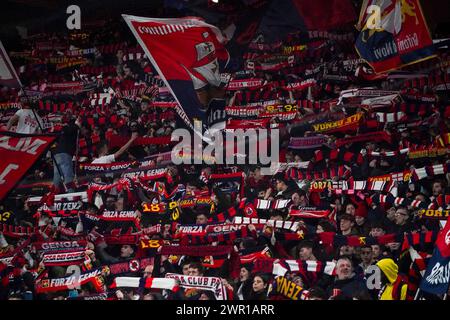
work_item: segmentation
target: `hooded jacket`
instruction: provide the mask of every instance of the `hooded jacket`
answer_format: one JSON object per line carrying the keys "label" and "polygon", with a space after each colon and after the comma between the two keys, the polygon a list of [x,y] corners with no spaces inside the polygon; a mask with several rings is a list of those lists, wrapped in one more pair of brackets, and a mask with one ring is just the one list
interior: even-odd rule
{"label": "hooded jacket", "polygon": [[389,283],[384,286],[381,290],[381,295],[379,296],[379,300],[405,300],[407,291],[407,285],[403,283],[401,278],[398,274],[398,266],[393,260],[389,258],[379,260],[376,264],[388,279]]}

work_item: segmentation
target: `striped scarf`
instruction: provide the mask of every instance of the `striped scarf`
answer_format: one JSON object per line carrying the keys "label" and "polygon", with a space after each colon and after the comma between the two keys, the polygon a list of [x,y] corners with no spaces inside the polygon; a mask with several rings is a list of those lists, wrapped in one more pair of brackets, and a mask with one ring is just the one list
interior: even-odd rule
{"label": "striped scarf", "polygon": [[368,156],[379,157],[397,157],[401,155],[406,154],[409,152],[409,148],[405,148],[394,151],[390,151],[378,152],[369,150],[365,152]]}
{"label": "striped scarf", "polygon": [[127,62],[142,59],[146,59],[146,57],[145,53],[141,52],[129,52],[125,54],[124,53],[122,60],[124,61],[122,62]]}
{"label": "striped scarf", "polygon": [[286,200],[284,199],[272,200],[274,201],[268,200],[256,199],[254,202],[256,209],[267,210],[273,209],[275,210],[287,208],[289,204],[291,201],[290,199]]}
{"label": "striped scarf", "polygon": [[[137,146],[158,145],[168,145],[172,143],[171,141],[171,137],[169,136],[162,136],[160,137],[139,137],[133,142],[132,146]],[[112,148],[120,146],[123,146],[129,139],[129,138],[118,135],[113,134],[108,136],[108,142],[110,147]]]}
{"label": "striped scarf", "polygon": [[167,278],[159,278],[149,277],[145,278],[133,277],[115,277],[110,287],[112,289],[119,288],[123,288],[123,287],[127,288],[156,289],[169,290],[173,292],[177,292],[179,287],[175,279]]}
{"label": "striped scarf", "polygon": [[336,248],[346,245],[356,247],[360,247],[364,245],[373,245],[375,244],[384,245],[391,242],[402,242],[403,238],[403,234],[390,234],[377,237],[368,236],[368,237],[349,236],[339,235],[333,232],[322,232],[317,235],[323,245],[328,246],[332,246]]}
{"label": "striped scarf", "polygon": [[315,207],[301,207],[297,209],[290,209],[289,213],[289,217],[290,216],[298,218],[314,218],[319,219],[329,217],[330,213],[330,210],[321,210]]}
{"label": "striped scarf", "polygon": [[411,247],[420,251],[424,251],[424,252],[432,250],[437,238],[439,231],[429,231],[424,233],[406,233],[403,240],[402,251],[404,251]]}
{"label": "striped scarf", "polygon": [[414,169],[412,175],[411,179],[413,182],[424,179],[425,178],[448,173],[450,169],[450,161],[449,163],[433,165],[431,166],[427,166],[420,168]]}
{"label": "striped scarf", "polygon": [[299,226],[298,222],[287,221],[273,220],[262,219],[256,218],[238,217],[234,217],[233,222],[233,223],[238,224],[266,224],[270,227],[278,228],[281,229],[285,229],[293,231],[297,231],[299,227]]}
{"label": "striped scarf", "polygon": [[290,140],[289,145],[288,147],[292,149],[312,149],[319,148],[323,145],[327,143],[328,139],[326,136],[318,135],[320,136],[304,137],[291,137]]}
{"label": "striped scarf", "polygon": [[47,267],[52,266],[61,266],[78,265],[82,263],[85,259],[86,255],[86,251],[83,249],[79,250],[75,250],[52,252],[47,252],[43,254],[41,262]]}
{"label": "striped scarf", "polygon": [[229,220],[230,220],[239,212],[234,208],[230,208],[225,211],[214,215],[210,218],[208,220],[209,223],[214,223],[223,222],[228,219]]}
{"label": "striped scarf", "polygon": [[422,252],[417,252],[413,247],[409,247],[409,251],[412,262],[408,271],[407,277],[408,283],[407,291],[406,300],[414,300],[416,294],[420,284],[422,278],[426,270],[428,263],[430,255]]}
{"label": "striped scarf", "polygon": [[395,123],[402,122],[407,119],[406,115],[405,113],[400,111],[401,112],[389,113],[375,113],[376,118],[379,123]]}
{"label": "striped scarf", "polygon": [[354,194],[360,191],[379,191],[387,193],[387,192],[391,193],[395,196],[397,194],[397,190],[395,186],[395,182],[393,180],[389,181],[355,181],[352,180],[348,181],[332,181],[332,191],[337,194]]}
{"label": "striped scarf", "polygon": [[187,289],[208,290],[213,292],[217,300],[227,300],[228,296],[227,291],[221,279],[217,277],[188,276],[178,274],[170,273],[165,274],[166,279],[170,279],[179,282],[179,286],[183,288]]}
{"label": "striped scarf", "polygon": [[219,255],[230,254],[233,249],[233,247],[229,245],[220,245],[216,246],[206,245],[194,246],[176,245],[163,245],[161,248],[161,255],[187,255],[191,256],[200,257],[215,255]]}
{"label": "striped scarf", "polygon": [[247,238],[252,235],[256,238],[256,234],[249,233],[247,226],[239,226],[239,230],[224,232],[213,232],[209,233],[207,232],[203,234],[182,234],[180,243],[184,245],[193,244],[206,244],[215,242],[222,243],[227,243],[231,244],[237,239]]}
{"label": "striped scarf", "polygon": [[431,203],[432,204],[430,204],[426,202],[417,200],[413,200],[408,198],[396,197],[390,194],[386,195],[378,195],[376,194],[369,198],[365,200],[370,204],[373,203],[378,205],[379,204],[384,204],[386,203],[392,205],[408,207],[409,206],[420,209],[432,209],[436,207]]}
{"label": "striped scarf", "polygon": [[316,180],[331,179],[337,177],[346,179],[350,174],[351,170],[343,165],[338,166],[334,167],[322,170],[323,171],[307,171],[294,168],[290,168],[286,173],[286,177],[297,181],[302,180]]}
{"label": "striped scarf", "polygon": [[43,279],[37,283],[35,289],[37,293],[44,293],[68,290],[88,283],[93,283],[95,288],[99,291],[101,289],[102,279],[102,271],[104,271],[100,268],[91,271],[85,272],[79,275],[71,275],[66,277],[58,278],[47,279]]}
{"label": "striped scarf", "polygon": [[351,137],[344,138],[336,140],[335,145],[338,148],[346,144],[365,141],[372,141],[376,142],[381,141],[385,141],[389,143],[391,143],[392,138],[391,137],[387,132],[383,131],[379,131],[375,132],[371,132],[358,135]]}
{"label": "striped scarf", "polygon": [[278,259],[273,262],[273,266],[272,273],[277,276],[284,276],[288,272],[297,272],[307,277],[308,273],[323,274],[334,276],[336,273],[335,266],[336,268],[336,263],[331,261],[321,262],[323,261],[314,261],[310,260],[308,261],[298,260],[294,260]]}

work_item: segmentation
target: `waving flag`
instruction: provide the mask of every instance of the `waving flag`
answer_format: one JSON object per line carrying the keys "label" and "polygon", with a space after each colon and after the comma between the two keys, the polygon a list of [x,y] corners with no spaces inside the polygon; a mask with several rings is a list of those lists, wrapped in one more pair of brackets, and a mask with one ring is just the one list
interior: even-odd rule
{"label": "waving flag", "polygon": [[426,271],[422,279],[420,287],[421,290],[434,294],[444,294],[448,291],[450,280],[450,217],[449,217],[444,228],[440,232],[436,241],[436,245]]}
{"label": "waving flag", "polygon": [[0,200],[2,200],[9,191],[15,186],[31,167],[56,139],[56,136],[40,135],[28,135],[6,132],[0,132],[0,152],[1,156],[0,163]]}
{"label": "waving flag", "polygon": [[220,74],[220,69],[226,65],[229,59],[229,55],[223,45],[226,41],[219,29],[205,22],[199,18],[192,17],[165,19],[148,18],[122,15],[148,57],[178,103],[176,111],[189,127],[193,128],[193,120],[200,120],[206,123],[206,113],[211,100],[215,101],[220,98],[219,89],[222,85]]}
{"label": "waving flag", "polygon": [[[360,56],[368,62],[377,73],[381,73],[392,70],[428,59],[435,57],[433,43],[424,17],[418,0],[365,0],[362,6],[361,11],[360,18],[357,26],[361,31],[356,43],[356,48]],[[380,9],[379,20],[376,15],[376,11],[371,11],[372,7],[377,5]],[[380,23],[376,23],[377,19]]]}

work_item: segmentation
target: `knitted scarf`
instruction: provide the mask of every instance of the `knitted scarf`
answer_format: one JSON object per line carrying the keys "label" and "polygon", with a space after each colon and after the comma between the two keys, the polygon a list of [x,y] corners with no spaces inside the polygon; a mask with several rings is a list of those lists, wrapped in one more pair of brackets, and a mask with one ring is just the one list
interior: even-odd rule
{"label": "knitted scarf", "polygon": [[398,205],[405,206],[405,207],[409,206],[420,209],[432,209],[436,207],[433,203],[428,203],[423,201],[408,199],[409,198],[394,197],[394,196],[390,194],[386,195],[379,195],[375,194],[370,198],[366,199],[367,204],[382,204],[386,203],[391,205],[391,206],[395,205],[400,206]]}
{"label": "knitted scarf", "polygon": [[350,194],[354,194],[358,191],[379,191],[387,193],[388,192],[392,193],[395,196],[397,192],[394,181],[355,181],[352,180],[348,181],[332,181],[332,187],[331,191],[337,194],[344,194],[342,193]]}
{"label": "knitted scarf", "polygon": [[85,250],[84,249],[80,250],[71,250],[66,252],[62,251],[45,253],[42,258],[42,262],[46,267],[51,266],[62,266],[77,265],[81,263],[85,260]]}
{"label": "knitted scarf", "polygon": [[447,219],[450,215],[450,210],[436,210],[430,209],[426,210],[424,209],[420,209],[418,213],[418,217],[421,219],[432,219],[447,220]]}
{"label": "knitted scarf", "polygon": [[317,218],[315,219],[325,218],[329,216],[330,214],[330,210],[322,210],[315,207],[301,207],[297,209],[292,209],[292,207],[289,211],[289,216],[295,217],[298,218]]}
{"label": "knitted scarf", "polygon": [[272,273],[277,276],[285,276],[286,272],[297,272],[305,276],[309,273],[317,273],[331,275],[335,275],[336,273],[335,266],[336,268],[336,263],[332,261],[328,261],[324,262],[320,261],[314,261],[310,260],[306,261],[300,260],[296,260],[276,259],[278,260],[273,262],[273,268]]}
{"label": "knitted scarf", "polygon": [[15,226],[7,224],[1,223],[0,226],[0,232],[4,234],[3,235],[15,238],[21,238],[26,236],[30,236],[36,233],[39,229],[40,228],[34,227],[29,227]]}
{"label": "knitted scarf", "polygon": [[154,257],[149,257],[151,258],[133,259],[126,261],[120,262],[102,266],[102,270],[107,270],[107,274],[114,276],[127,273],[134,272],[141,272],[149,265],[154,265]]}
{"label": "knitted scarf", "polygon": [[72,241],[53,241],[37,242],[33,242],[33,246],[37,251],[50,252],[56,252],[69,250],[73,250],[75,251],[79,250],[84,249],[87,243],[86,240],[74,240]]}
{"label": "knitted scarf", "polygon": [[317,235],[320,240],[325,245],[330,245],[336,248],[346,245],[355,247],[359,247],[365,245],[371,245],[375,244],[384,245],[388,243],[395,242],[402,242],[403,238],[403,234],[390,234],[378,237],[373,237],[369,236],[367,237],[349,236],[339,235],[335,233],[331,232],[322,232]]}
{"label": "knitted scarf", "polygon": [[312,180],[331,179],[337,177],[344,178],[344,179],[350,175],[351,171],[350,169],[342,165],[334,167],[322,170],[323,171],[310,171],[302,170],[294,168],[291,168],[286,171],[286,177],[297,181],[304,180]]}
{"label": "knitted scarf", "polygon": [[79,164],[80,173],[88,174],[105,173],[110,173],[121,172],[129,168],[134,165],[138,165],[138,163],[134,161],[128,161],[126,162],[116,162],[108,164],[91,164],[93,163],[85,164]]}
{"label": "knitted scarf", "polygon": [[240,79],[242,80],[233,79],[229,82],[227,87],[226,90],[240,90],[244,88],[249,89],[256,89],[262,87],[263,83],[263,79],[252,78],[248,78],[250,79]]}
{"label": "knitted scarf", "polygon": [[357,142],[370,141],[374,141],[376,142],[381,141],[385,141],[389,143],[391,143],[391,137],[387,132],[383,131],[379,131],[377,132],[373,132],[362,134],[356,136],[339,139],[336,140],[335,145],[338,148],[343,145]]}
{"label": "knitted scarf", "polygon": [[220,255],[229,254],[233,250],[233,246],[223,246],[225,245],[217,246],[170,246],[164,245],[161,249],[161,255],[187,255],[191,256],[200,257],[215,255]]}
{"label": "knitted scarf", "polygon": [[174,278],[159,278],[149,277],[145,278],[133,277],[116,277],[110,287],[112,289],[125,287],[128,288],[135,288],[156,289],[169,290],[173,292],[178,291],[178,284]]}
{"label": "knitted scarf", "polygon": [[362,118],[362,113],[356,113],[356,114],[348,117],[341,120],[316,124],[312,124],[312,128],[314,132],[319,132],[323,133],[324,132],[329,133],[349,131],[355,131],[359,126],[359,124]]}
{"label": "knitted scarf", "polygon": [[99,284],[103,281],[100,279],[102,275],[102,269],[96,269],[77,275],[71,275],[66,277],[49,279],[42,279],[40,282],[36,283],[35,289],[37,293],[45,293],[59,291],[69,290],[85,284],[90,282],[93,283],[96,288],[99,288]]}
{"label": "knitted scarf", "polygon": [[[133,142],[132,146],[158,145],[164,145],[171,144],[171,137],[169,136],[163,136],[161,137],[139,137]],[[127,137],[125,137],[118,135],[110,135],[108,138],[108,143],[111,148],[115,147],[122,146],[129,140]]]}
{"label": "knitted scarf", "polygon": [[286,199],[281,199],[270,201],[272,200],[255,199],[254,204],[254,205],[256,209],[267,210],[273,209],[275,210],[279,209],[283,209],[287,207],[291,201],[290,199],[284,200]]}
{"label": "knitted scarf", "polygon": [[[209,225],[206,229],[206,234],[183,234],[181,238],[181,243],[185,245],[189,244],[204,244],[216,242],[221,243],[227,243],[231,244],[237,239],[248,238],[246,237],[252,236],[256,239],[256,234],[250,233],[247,228],[247,226],[237,225],[230,225],[228,224],[223,226],[219,225],[213,226]],[[213,227],[214,229],[210,228],[208,232],[208,227]]]}
{"label": "knitted scarf", "polygon": [[312,149],[319,148],[323,145],[327,143],[328,139],[326,136],[324,136],[318,135],[320,136],[304,137],[291,137],[290,140],[289,145],[288,147],[292,149]]}
{"label": "knitted scarf", "polygon": [[167,278],[176,280],[180,283],[180,287],[187,289],[207,290],[213,292],[217,300],[227,300],[227,291],[224,286],[221,279],[217,277],[186,276],[172,273],[168,273],[164,276]]}
{"label": "knitted scarf", "polygon": [[289,299],[297,301],[298,300],[308,300],[309,292],[286,278],[282,276],[277,276],[275,280],[272,285],[271,291],[269,294],[270,296],[277,295],[281,295]]}
{"label": "knitted scarf", "polygon": [[272,220],[263,219],[255,218],[239,217],[235,216],[233,220],[234,225],[235,224],[266,224],[270,227],[278,228],[281,229],[285,229],[293,231],[297,231],[299,226],[297,222],[288,221]]}

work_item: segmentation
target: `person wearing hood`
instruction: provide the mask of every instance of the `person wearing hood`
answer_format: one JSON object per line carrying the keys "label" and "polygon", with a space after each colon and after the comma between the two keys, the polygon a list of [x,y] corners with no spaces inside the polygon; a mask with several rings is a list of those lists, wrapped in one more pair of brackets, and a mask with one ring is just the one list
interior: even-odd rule
{"label": "person wearing hood", "polygon": [[239,282],[236,283],[236,288],[237,296],[239,300],[247,300],[251,293],[253,284],[251,275],[252,265],[248,264],[241,266],[239,277]]}
{"label": "person wearing hood", "polygon": [[379,300],[406,300],[407,286],[405,281],[402,276],[398,274],[398,266],[393,260],[389,258],[385,258],[377,262],[376,265],[381,271],[381,282],[383,286],[379,293]]}

